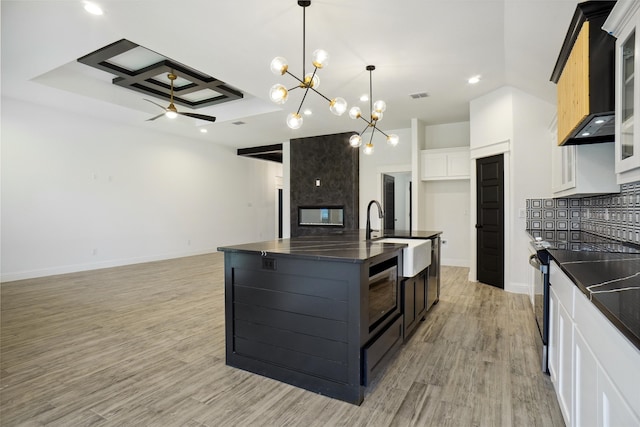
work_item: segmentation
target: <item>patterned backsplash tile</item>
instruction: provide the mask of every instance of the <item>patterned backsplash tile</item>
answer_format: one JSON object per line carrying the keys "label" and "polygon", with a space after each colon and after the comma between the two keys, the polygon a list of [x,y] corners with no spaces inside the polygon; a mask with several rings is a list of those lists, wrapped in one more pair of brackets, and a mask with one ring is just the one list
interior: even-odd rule
{"label": "patterned backsplash tile", "polygon": [[571,240],[571,232],[585,231],[603,237],[614,239],[619,241],[640,244],[640,181],[621,185],[621,193],[608,195],[577,198],[540,199],[526,199],[526,227],[537,235],[550,240]]}

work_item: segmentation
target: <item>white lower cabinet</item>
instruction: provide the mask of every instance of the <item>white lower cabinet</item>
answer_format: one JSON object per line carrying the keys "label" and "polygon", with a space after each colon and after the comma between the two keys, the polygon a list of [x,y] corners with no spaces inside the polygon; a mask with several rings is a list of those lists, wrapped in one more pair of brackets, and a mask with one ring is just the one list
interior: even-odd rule
{"label": "white lower cabinet", "polygon": [[575,376],[574,375],[575,399],[575,406],[574,421],[576,426],[587,427],[594,427],[598,426],[598,401],[597,378],[598,366],[595,357],[586,343],[579,329],[575,327],[574,334]]}
{"label": "white lower cabinet", "polygon": [[574,425],[571,423],[572,417],[573,385],[573,332],[574,326],[572,317],[566,310],[561,301],[559,301],[558,308],[558,353],[557,392],[560,406],[567,425]]}
{"label": "white lower cabinet", "polygon": [[549,371],[567,427],[640,427],[640,350],[627,340],[569,279],[553,261],[550,270],[550,304]]}
{"label": "white lower cabinet", "polygon": [[[597,373],[598,391],[598,426],[609,427],[635,427],[640,426],[640,418],[635,414],[617,388],[606,374],[603,369],[599,369]],[[640,389],[635,391],[640,394]]]}
{"label": "white lower cabinet", "polygon": [[549,349],[549,368],[552,381],[554,385],[561,410],[567,426],[571,426],[573,402],[573,368],[574,360],[573,356],[574,328],[573,316],[574,298],[574,285],[563,277],[559,268],[552,268],[550,272],[550,326]]}
{"label": "white lower cabinet", "polygon": [[553,287],[550,287],[549,298],[549,326],[548,349],[548,367],[551,380],[555,387],[557,383],[557,373],[558,359],[557,361],[558,352],[557,348],[558,342],[557,335],[558,313],[557,309],[558,305],[558,300]]}

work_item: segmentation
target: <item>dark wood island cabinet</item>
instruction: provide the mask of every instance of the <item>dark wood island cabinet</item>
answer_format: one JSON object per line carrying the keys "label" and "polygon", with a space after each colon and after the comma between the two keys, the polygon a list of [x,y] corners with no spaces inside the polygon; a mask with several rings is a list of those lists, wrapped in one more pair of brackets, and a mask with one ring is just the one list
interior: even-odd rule
{"label": "dark wood island cabinet", "polygon": [[[361,232],[346,235],[285,239],[219,248],[225,255],[225,324],[227,365],[262,375],[312,391],[355,404],[362,403],[365,387],[402,343],[404,334],[404,317],[401,310],[402,249],[405,245],[364,240]],[[431,238],[440,232],[433,232]]]}

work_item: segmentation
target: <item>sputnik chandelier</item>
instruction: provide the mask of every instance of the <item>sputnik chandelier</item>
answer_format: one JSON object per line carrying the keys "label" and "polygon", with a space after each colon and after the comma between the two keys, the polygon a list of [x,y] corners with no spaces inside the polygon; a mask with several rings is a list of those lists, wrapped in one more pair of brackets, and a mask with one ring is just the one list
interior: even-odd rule
{"label": "sputnik chandelier", "polygon": [[310,89],[319,95],[329,102],[330,111],[334,114],[340,116],[347,110],[347,103],[345,99],[338,97],[331,99],[325,96],[317,90],[320,82],[316,72],[327,65],[329,58],[328,53],[322,49],[318,49],[313,52],[312,61],[314,68],[313,72],[305,74],[306,28],[306,8],[311,4],[311,0],[298,0],[297,4],[303,8],[303,80],[288,71],[288,64],[286,59],[282,57],[277,57],[273,59],[270,66],[273,73],[277,75],[281,75],[288,74],[297,80],[300,84],[288,90],[283,84],[276,84],[270,88],[270,99],[277,104],[283,104],[287,101],[289,91],[299,88],[304,89],[304,94],[297,111],[288,115],[286,121],[287,125],[292,129],[297,129],[301,127],[303,122],[303,118],[300,114],[301,108]]}
{"label": "sputnik chandelier", "polygon": [[380,100],[373,102],[372,91],[372,73],[375,69],[375,65],[369,65],[365,67],[369,74],[369,98],[371,115],[370,116],[370,120],[362,116],[362,113],[360,108],[356,106],[352,107],[349,112],[349,116],[353,119],[363,119],[367,124],[364,130],[359,134],[355,134],[350,137],[349,142],[352,147],[360,147],[362,143],[362,136],[368,128],[372,128],[370,140],[365,146],[363,150],[365,154],[373,154],[373,137],[376,130],[386,136],[388,145],[395,146],[399,143],[399,137],[394,134],[387,134],[377,127],[378,121],[382,119],[383,113],[386,109],[386,104],[384,101]]}

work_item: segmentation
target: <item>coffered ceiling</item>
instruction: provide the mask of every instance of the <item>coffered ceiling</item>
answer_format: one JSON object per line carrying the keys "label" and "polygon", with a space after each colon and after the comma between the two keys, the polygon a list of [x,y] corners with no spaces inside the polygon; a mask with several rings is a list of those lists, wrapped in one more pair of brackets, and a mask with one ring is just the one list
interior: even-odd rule
{"label": "coffered ceiling", "polygon": [[[87,14],[80,0],[1,0],[1,60],[2,96],[25,100],[65,111],[239,148],[280,143],[291,138],[359,130],[362,123],[330,114],[325,99],[309,95],[304,104],[314,112],[297,131],[290,130],[285,123],[286,114],[297,109],[303,91],[293,91],[287,104],[277,106],[269,101],[269,88],[277,82],[291,88],[296,82],[289,76],[275,76],[268,68],[274,56],[287,57],[293,74],[302,74],[302,10],[295,0],[255,0],[233,1],[190,0],[97,0],[105,12],[101,17]],[[366,111],[369,105],[358,100],[370,88],[366,65],[373,64],[373,98],[387,101],[387,110],[380,124],[384,130],[407,128],[414,117],[429,125],[469,120],[469,101],[504,85],[510,85],[555,103],[555,85],[548,81],[577,2],[573,0],[313,0],[306,13],[308,72],[312,50],[323,47],[331,56],[329,65],[319,71],[322,93],[332,97],[341,96]],[[242,98],[200,108],[196,112],[218,117],[215,124],[185,117],[145,121],[157,113],[157,107],[144,100],[145,95],[113,84],[114,74],[79,63],[77,59],[123,38],[221,81],[242,93]],[[465,81],[473,75],[481,75],[481,82],[472,86]],[[411,97],[417,93],[427,93],[428,97]]]}

